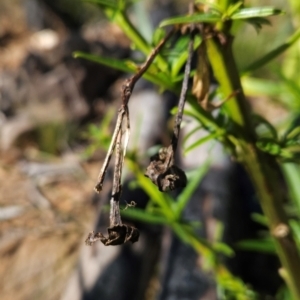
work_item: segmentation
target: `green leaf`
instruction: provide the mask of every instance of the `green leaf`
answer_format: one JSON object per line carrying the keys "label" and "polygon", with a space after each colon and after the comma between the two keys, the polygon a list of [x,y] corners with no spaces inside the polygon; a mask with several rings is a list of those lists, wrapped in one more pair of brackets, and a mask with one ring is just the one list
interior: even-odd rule
{"label": "green leaf", "polygon": [[211,133],[195,142],[191,145],[185,149],[184,148],[184,153],[186,154],[190,151],[199,146],[209,141],[210,140],[218,138],[224,135],[226,131],[220,130],[219,131]]}
{"label": "green leaf", "polygon": [[283,285],[283,286],[279,288],[278,292],[276,294],[276,298],[274,299],[283,300],[294,300],[294,299],[287,285]]}
{"label": "green leaf", "polygon": [[174,212],[173,212],[171,203],[172,204],[173,200],[168,194],[160,192],[156,186],[147,178],[144,175],[138,167],[133,161],[128,160],[128,165],[131,171],[133,172],[140,187],[146,192],[150,199],[152,201],[162,209],[163,213],[168,220],[174,220],[175,218]]}
{"label": "green leaf", "polygon": [[255,29],[258,33],[261,30],[263,25],[269,25],[270,27],[271,23],[268,19],[260,17],[256,17],[258,18],[254,18],[246,19],[246,22],[252,25],[252,27],[253,25]]}
{"label": "green leaf", "polygon": [[279,155],[281,151],[281,147],[277,142],[277,141],[271,138],[260,138],[256,143],[257,147],[263,151],[273,155]]}
{"label": "green leaf", "polygon": [[289,131],[289,129],[285,134],[285,139],[287,140],[296,139],[294,138],[299,138],[300,134],[300,126],[297,126],[295,127]]}
{"label": "green leaf", "polygon": [[211,162],[210,160],[207,160],[199,169],[194,172],[192,176],[188,179],[188,183],[179,196],[178,195],[177,201],[175,204],[175,212],[177,219],[180,219],[182,212],[186,206],[191,197],[199,185],[199,184],[201,180],[207,172],[210,166]]}
{"label": "green leaf", "polygon": [[150,213],[144,210],[136,208],[129,208],[125,210],[121,210],[121,215],[125,217],[139,221],[148,223],[153,224],[161,224],[163,225],[168,224],[168,219],[161,215],[157,215],[152,213]]}
{"label": "green leaf", "polygon": [[197,13],[199,14],[195,14],[187,16],[181,16],[168,19],[167,19],[163,21],[159,24],[159,27],[164,27],[164,26],[180,24],[199,23],[215,23],[221,20],[221,15],[220,15],[216,13]]}
{"label": "green leaf", "polygon": [[[138,67],[133,61],[127,60],[121,60],[113,58],[106,57],[94,55],[82,52],[74,52],[73,55],[76,58],[81,58],[101,64],[124,72],[133,73],[137,73]],[[175,88],[170,81],[167,73],[159,72],[155,65],[151,65],[145,74],[143,74],[143,78],[159,86],[170,90],[174,92]]]}
{"label": "green leaf", "polygon": [[173,78],[177,75],[182,68],[186,61],[188,56],[187,51],[190,38],[188,35],[181,35],[175,43],[171,50],[171,51],[168,52],[168,59],[171,66],[172,72],[171,70],[172,78]]}
{"label": "green leaf", "polygon": [[153,45],[157,45],[165,36],[166,35],[166,31],[163,29],[159,27],[157,27],[152,36],[152,43]]}
{"label": "green leaf", "polygon": [[244,19],[262,17],[266,17],[281,14],[283,13],[283,11],[272,7],[253,7],[251,8],[245,8],[241,9],[233,14],[231,17],[231,19],[235,20],[240,19]]}
{"label": "green leaf", "polygon": [[300,135],[300,116],[298,113],[292,120],[288,120],[290,121],[290,124],[288,125],[286,130],[282,136],[281,140],[283,144],[288,145],[294,144],[299,141]]}
{"label": "green leaf", "polygon": [[257,223],[267,227],[268,225],[267,219],[266,216],[263,215],[258,213],[254,213],[252,214],[251,215],[251,219],[252,217],[253,221],[257,222]]}
{"label": "green leaf", "polygon": [[186,143],[191,136],[195,133],[204,128],[203,127],[202,125],[198,125],[200,126],[196,126],[195,128],[191,130],[185,135],[183,139],[183,144],[185,148]]}
{"label": "green leaf", "polygon": [[282,149],[281,150],[279,157],[283,159],[283,161],[292,161],[299,162],[300,156],[300,147],[299,142],[298,144],[292,145]]}
{"label": "green leaf", "polygon": [[297,245],[300,252],[300,225],[298,220],[291,219],[289,222],[290,225],[293,231],[294,236],[297,243]]}
{"label": "green leaf", "polygon": [[[288,98],[291,98],[291,96],[295,99],[294,108],[295,106],[298,110],[300,107],[300,100],[299,102],[300,94],[300,88],[295,79],[293,78],[288,78],[281,70],[277,69],[276,75],[280,77],[279,78],[280,82],[284,85],[285,89],[289,92],[290,97]],[[292,102],[291,99],[287,99],[290,101],[288,102]],[[291,104],[291,108],[292,106],[294,104]]]}
{"label": "green leaf", "polygon": [[300,212],[300,190],[299,186],[300,180],[300,166],[296,164],[290,163],[284,163],[286,164],[282,164],[282,168],[284,176],[285,177],[289,192],[290,197],[296,206],[299,212]]}
{"label": "green leaf", "polygon": [[[257,124],[256,127],[263,125],[267,130],[267,132],[273,140],[277,141],[278,136],[277,133],[276,129],[274,127],[271,123],[261,116],[257,114],[254,114],[253,117],[255,123]],[[265,137],[265,134],[264,135]]]}
{"label": "green leaf", "polygon": [[[105,11],[108,18],[119,26],[127,37],[131,40],[134,46],[144,54],[147,56],[151,53],[152,48],[150,44],[149,44],[138,30],[131,22],[127,16],[123,11],[117,11],[117,12],[110,9],[109,9]],[[168,70],[168,65],[165,59],[159,54],[158,54],[156,58],[157,62],[158,62],[157,67],[162,71],[164,71]]]}
{"label": "green leaf", "polygon": [[184,114],[192,117],[196,119],[201,125],[202,123],[203,127],[209,131],[223,131],[224,129],[213,119],[211,114],[203,109],[192,95],[188,93],[187,98],[190,105],[189,105],[188,109],[184,109]]}
{"label": "green leaf", "polygon": [[77,51],[73,53],[74,58],[81,58],[94,62],[113,68],[121,71],[130,73],[135,72],[136,72],[137,68],[137,67],[133,61],[129,61],[129,60],[126,61],[113,58],[105,57],[86,53]]}
{"label": "green leaf", "polygon": [[257,69],[263,66],[273,60],[278,56],[281,54],[294,44],[300,37],[300,29],[298,29],[286,42],[268,53],[261,58],[255,61],[245,68],[242,72],[245,73],[252,72]]}
{"label": "green leaf", "polygon": [[275,244],[273,240],[270,238],[266,239],[254,239],[244,240],[237,243],[236,246],[240,249],[251,251],[261,252],[271,254],[276,254]]}
{"label": "green leaf", "polygon": [[[135,25],[139,30],[139,31],[146,41],[151,42],[151,40],[153,40],[154,35],[153,31],[153,27],[151,21],[151,17],[149,13],[146,8],[147,4],[146,5],[145,1],[134,0],[134,4],[132,7],[131,14],[134,15],[134,21]],[[151,45],[157,45],[160,40],[157,40],[157,42]],[[163,36],[160,37],[164,37],[164,34]]]}
{"label": "green leaf", "polygon": [[225,14],[223,15],[226,15],[227,18],[229,18],[243,5],[243,1],[238,1],[238,2],[229,6]]}
{"label": "green leaf", "polygon": [[264,95],[274,97],[281,96],[285,91],[282,83],[281,82],[277,82],[273,80],[268,80],[260,78],[257,78],[245,76],[242,79],[242,85],[244,90],[247,95],[255,96],[259,96]]}
{"label": "green leaf", "polygon": [[[188,50],[187,52],[188,44],[190,39],[189,36],[182,36],[176,44],[170,54],[174,53],[173,56],[174,57],[170,63],[171,63],[171,73],[172,79],[175,83],[176,79],[176,78],[186,62],[188,55]],[[200,45],[202,40],[200,36],[196,36],[194,42],[194,49],[196,50],[199,46]]]}
{"label": "green leaf", "polygon": [[187,244],[191,243],[190,242],[189,234],[187,234],[186,230],[178,223],[174,223],[172,226],[173,231],[174,231],[181,240],[183,242]]}
{"label": "green leaf", "polygon": [[223,254],[229,257],[233,257],[235,253],[234,253],[233,249],[226,244],[224,243],[218,242],[214,242],[212,246],[215,251],[219,253]]}

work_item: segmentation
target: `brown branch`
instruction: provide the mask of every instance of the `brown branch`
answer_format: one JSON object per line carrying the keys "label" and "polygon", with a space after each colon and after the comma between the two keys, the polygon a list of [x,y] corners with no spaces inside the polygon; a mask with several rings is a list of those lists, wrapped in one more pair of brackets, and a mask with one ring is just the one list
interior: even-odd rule
{"label": "brown branch", "polygon": [[[148,69],[155,58],[159,52],[175,31],[172,29],[166,36],[165,38],[161,40],[159,44],[154,48],[144,64],[140,67],[138,72],[129,78],[125,80],[125,81],[122,87],[122,92],[121,97],[122,103],[120,108],[119,108],[117,120],[115,128],[111,142],[106,156],[102,167],[99,174],[97,183],[95,187],[95,191],[99,193],[102,189],[103,185],[108,166],[115,148],[117,138],[118,134],[121,129],[124,117],[126,113],[129,114],[127,106],[134,87],[136,83]],[[129,120],[128,122],[128,128],[129,126]]]}
{"label": "brown branch", "polygon": [[169,147],[160,149],[159,153],[151,157],[151,161],[145,172],[145,176],[149,178],[159,189],[159,190],[163,192],[186,186],[187,180],[185,173],[179,168],[174,164],[175,153],[177,149],[178,142],[180,130],[186,98],[191,69],[191,65],[193,53],[194,41],[194,36],[195,34],[193,28],[191,28],[191,34],[190,41],[188,47],[188,56],[187,61],[185,66],[184,77],[180,96],[178,106],[178,111],[175,119],[172,138],[171,139],[171,143]]}
{"label": "brown branch", "polygon": [[[105,245],[120,245],[128,241],[133,243],[137,241],[139,237],[139,231],[133,227],[122,223],[120,212],[119,202],[122,190],[121,179],[124,160],[129,137],[130,126],[129,117],[128,103],[134,87],[136,83],[148,69],[161,49],[174,32],[172,29],[166,36],[153,50],[144,64],[139,68],[138,72],[125,81],[122,87],[122,92],[121,96],[122,104],[118,111],[118,116],[112,139],[104,162],[99,174],[97,183],[94,190],[99,193],[102,189],[103,184],[107,169],[113,153],[116,149],[116,154],[114,172],[112,193],[110,203],[110,227],[107,228],[108,236],[106,237],[100,232],[97,233],[91,232],[86,239],[86,244],[90,245],[99,240]],[[122,143],[123,134],[124,116],[126,124],[124,143]]]}
{"label": "brown branch", "polygon": [[171,142],[174,153],[176,152],[179,136],[181,123],[182,121],[187,92],[191,69],[191,64],[193,55],[194,47],[194,32],[192,31],[190,35],[191,35],[190,41],[188,47],[188,56],[187,61],[185,66],[184,77],[180,96],[178,106],[178,111],[176,115],[173,132],[172,140]]}

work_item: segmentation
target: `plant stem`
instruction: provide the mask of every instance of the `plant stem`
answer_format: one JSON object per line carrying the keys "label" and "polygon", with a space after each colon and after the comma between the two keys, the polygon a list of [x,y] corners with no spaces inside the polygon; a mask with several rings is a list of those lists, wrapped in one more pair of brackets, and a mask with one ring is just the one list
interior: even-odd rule
{"label": "plant stem", "polygon": [[277,252],[281,262],[285,274],[284,278],[295,300],[300,299],[300,257],[288,223],[288,219],[283,206],[284,197],[280,183],[277,164],[275,158],[264,153],[257,148],[255,144],[256,140],[254,129],[252,125],[250,113],[244,93],[242,88],[238,71],[234,59],[232,51],[232,38],[228,37],[227,42],[223,45],[217,37],[206,40],[208,54],[214,73],[219,83],[224,96],[228,95],[234,91],[240,92],[223,106],[232,120],[241,130],[235,132],[236,138],[238,142],[237,158],[244,166],[248,172],[251,178],[264,213],[267,218],[271,234],[275,241]]}

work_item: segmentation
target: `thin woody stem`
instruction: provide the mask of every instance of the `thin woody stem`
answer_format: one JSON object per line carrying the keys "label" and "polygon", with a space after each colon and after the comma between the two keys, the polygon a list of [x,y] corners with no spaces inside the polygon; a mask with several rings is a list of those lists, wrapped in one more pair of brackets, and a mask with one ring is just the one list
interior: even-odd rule
{"label": "thin woody stem", "polygon": [[191,66],[194,48],[194,31],[192,30],[190,35],[190,39],[188,47],[188,56],[187,61],[185,67],[184,75],[181,92],[178,105],[178,111],[176,115],[171,143],[172,151],[170,151],[171,155],[169,157],[166,165],[169,166],[173,160],[173,158],[177,148],[180,130],[180,128],[183,116],[184,108],[186,100],[189,78],[190,78]]}
{"label": "thin woody stem", "polygon": [[174,34],[175,30],[176,29],[172,29],[158,44],[151,52],[144,64],[139,68],[139,72],[131,77],[131,80],[133,87],[135,84],[147,70],[152,63],[155,58],[159,53],[162,48],[172,35]]}
{"label": "thin woody stem", "polygon": [[119,110],[118,115],[118,116],[114,132],[111,141],[108,151],[101,169],[99,174],[97,183],[95,187],[95,191],[99,193],[102,189],[103,184],[108,166],[115,148],[117,140],[117,138],[122,126],[123,119],[125,112],[123,105]]}
{"label": "thin woody stem", "polygon": [[129,112],[127,107],[131,94],[136,83],[148,69],[155,58],[161,49],[172,35],[174,33],[174,29],[167,34],[165,38],[161,40],[159,44],[154,48],[144,64],[140,67],[138,72],[125,81],[122,87],[122,93],[121,97],[122,101],[122,104],[118,112],[118,116],[115,128],[111,142],[108,151],[101,169],[99,173],[97,183],[94,189],[98,193],[102,190],[103,184],[109,163],[110,161],[116,145],[118,135],[122,127],[124,116],[126,116],[127,120],[127,137],[125,142],[126,144],[124,148],[124,155],[126,150],[128,140],[130,124],[129,126]]}
{"label": "thin woody stem", "polygon": [[111,204],[110,209],[110,225],[111,227],[117,225],[122,225],[120,214],[119,201],[122,187],[121,186],[122,165],[123,159],[121,142],[122,144],[122,130],[120,130],[117,137],[116,146],[116,155],[114,171],[112,194],[110,204]]}
{"label": "thin woody stem", "polygon": [[128,79],[126,80],[124,85],[123,86],[122,101],[123,105],[127,105],[131,95],[133,89],[136,83],[148,69],[159,52],[165,44],[174,33],[176,29],[172,29],[166,36],[165,38],[161,40],[157,46],[153,49],[147,59],[143,65],[139,67],[139,71]]}
{"label": "thin woody stem", "polygon": [[186,98],[188,87],[188,83],[190,75],[191,69],[191,64],[193,53],[194,39],[194,35],[195,34],[191,33],[191,37],[188,48],[188,58],[185,66],[184,77],[179,101],[178,106],[178,111],[175,120],[173,135],[172,139],[172,143],[174,151],[176,150],[180,131],[180,127],[182,120],[184,108],[186,100]]}

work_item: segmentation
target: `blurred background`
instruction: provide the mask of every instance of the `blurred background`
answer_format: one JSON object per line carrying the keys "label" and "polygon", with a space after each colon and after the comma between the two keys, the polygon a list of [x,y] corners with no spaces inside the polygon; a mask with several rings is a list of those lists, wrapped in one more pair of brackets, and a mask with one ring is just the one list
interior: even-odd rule
{"label": "blurred background", "polygon": [[[134,246],[108,247],[99,244],[86,248],[84,241],[88,232],[95,228],[107,227],[107,213],[98,208],[107,201],[110,189],[109,183],[101,196],[96,195],[93,190],[111,134],[111,130],[119,102],[120,88],[126,74],[104,66],[72,57],[74,50],[117,58],[139,57],[120,28],[108,21],[97,6],[77,0],[0,0],[0,296],[1,300],[56,299],[217,299],[213,279],[197,268],[198,256],[182,246],[165,227],[140,224],[141,241]],[[239,165],[233,164],[220,146],[216,145],[213,153],[214,161],[194,199],[187,213],[187,218],[200,209],[199,219],[207,225],[207,231],[199,234],[209,237],[209,228],[216,217],[235,229],[224,240],[230,243],[241,238],[250,238],[257,229],[251,222],[230,224],[230,214],[247,210],[240,218],[248,221],[251,212],[260,210],[257,203],[250,202],[254,199],[251,183]],[[243,86],[254,111],[279,128],[283,127],[299,112],[300,104],[299,49],[300,43],[296,42],[288,51],[254,73],[243,77]],[[234,49],[239,69],[243,71],[257,58],[285,42],[300,25],[300,4],[296,1],[252,1],[244,2],[254,6],[271,5],[284,10],[285,14],[270,18],[271,26],[266,26],[258,33],[252,26],[237,22],[234,26],[236,37]],[[132,120],[138,129],[131,139],[142,154],[157,143],[163,144],[169,138],[162,133],[162,127],[168,129],[169,111],[176,103],[174,96],[167,93],[159,94],[155,87],[141,80],[132,98]],[[282,283],[277,275],[278,261],[274,255],[255,255],[248,252],[227,263],[235,273],[272,300]],[[188,11],[184,1],[162,1],[148,0],[134,3],[129,12],[132,19],[147,39],[151,37],[153,29],[162,19]],[[194,164],[202,165],[208,156],[205,146],[191,156],[181,158],[182,165],[187,168]],[[129,188],[127,200],[135,200],[142,208],[148,200],[140,190],[134,193]],[[140,117],[148,110],[158,112],[150,119]],[[247,203],[239,209],[229,203],[237,203],[243,198]],[[209,198],[217,202],[212,208],[205,201]],[[202,207],[194,209],[200,196]]]}

